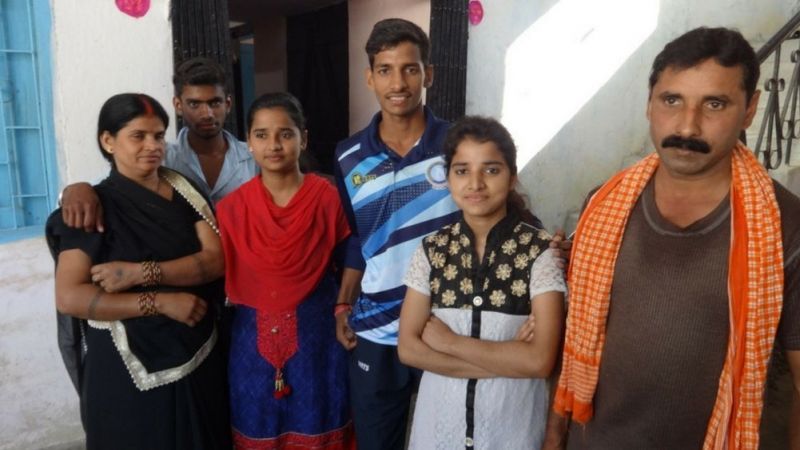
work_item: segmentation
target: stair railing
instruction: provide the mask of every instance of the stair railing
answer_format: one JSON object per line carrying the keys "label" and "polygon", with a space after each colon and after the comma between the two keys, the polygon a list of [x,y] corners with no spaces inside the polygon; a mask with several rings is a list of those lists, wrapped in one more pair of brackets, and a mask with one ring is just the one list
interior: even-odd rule
{"label": "stair railing", "polygon": [[[770,56],[774,55],[772,75],[763,82],[763,94],[768,96],[756,143],[752,150],[762,161],[767,170],[777,169],[783,164],[790,165],[793,144],[800,138],[800,92],[798,88],[800,79],[800,11],[756,52],[759,64],[763,64]],[[788,84],[780,75],[781,53],[784,48],[792,48],[790,60],[793,65],[791,78]],[[778,95],[785,91],[784,95]]]}

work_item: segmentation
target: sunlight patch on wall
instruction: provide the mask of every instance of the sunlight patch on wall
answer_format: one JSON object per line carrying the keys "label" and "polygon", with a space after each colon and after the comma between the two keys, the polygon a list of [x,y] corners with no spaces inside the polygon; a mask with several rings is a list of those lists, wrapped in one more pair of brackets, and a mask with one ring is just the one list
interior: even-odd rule
{"label": "sunlight patch on wall", "polygon": [[517,38],[508,49],[505,57],[506,73],[503,103],[502,120],[514,137],[518,147],[518,167],[523,168],[595,94],[656,28],[659,10],[659,0],[561,0]]}

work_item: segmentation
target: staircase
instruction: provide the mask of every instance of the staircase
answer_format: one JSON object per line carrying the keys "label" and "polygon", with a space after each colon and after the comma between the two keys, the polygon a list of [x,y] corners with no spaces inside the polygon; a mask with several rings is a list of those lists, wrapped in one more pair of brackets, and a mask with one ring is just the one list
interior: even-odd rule
{"label": "staircase", "polygon": [[798,13],[756,52],[761,65],[761,76],[757,87],[762,91],[755,119],[746,134],[746,141],[773,177],[797,195],[800,195],[800,13]]}

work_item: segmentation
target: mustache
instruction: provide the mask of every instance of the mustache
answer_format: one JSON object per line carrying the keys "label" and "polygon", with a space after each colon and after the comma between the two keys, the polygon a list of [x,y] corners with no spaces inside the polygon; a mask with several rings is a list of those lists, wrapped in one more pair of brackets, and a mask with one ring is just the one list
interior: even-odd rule
{"label": "mustache", "polygon": [[669,147],[686,149],[688,150],[706,154],[711,151],[709,144],[703,140],[690,138],[683,138],[676,135],[672,135],[663,139],[661,145],[663,149]]}

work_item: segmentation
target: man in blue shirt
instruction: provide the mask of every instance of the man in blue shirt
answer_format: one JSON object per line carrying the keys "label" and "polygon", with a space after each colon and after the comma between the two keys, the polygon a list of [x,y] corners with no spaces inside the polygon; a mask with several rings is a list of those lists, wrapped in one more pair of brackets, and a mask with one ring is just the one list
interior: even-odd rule
{"label": "man in blue shirt", "polygon": [[[258,173],[258,167],[250,154],[246,142],[239,141],[222,127],[231,107],[231,97],[226,91],[225,73],[218,63],[205,58],[191,58],[176,66],[173,81],[175,92],[173,103],[177,113],[182,119],[184,127],[179,132],[177,142],[168,144],[163,165],[182,173],[194,182],[214,204]],[[66,224],[78,228],[103,230],[102,211],[99,201],[89,183],[76,183],[66,187],[63,192],[62,210]]]}
{"label": "man in blue shirt", "polygon": [[225,81],[223,69],[215,62],[202,58],[192,58],[177,66],[173,80],[175,91],[173,103],[177,113],[182,119],[184,127],[180,130],[176,142],[168,145],[164,165],[180,172],[192,179],[214,203],[250,179],[258,173],[258,167],[248,150],[247,143],[238,140],[222,127],[231,107],[231,97],[225,91]]}
{"label": "man in blue shirt", "polygon": [[405,290],[402,280],[412,254],[423,237],[456,220],[458,211],[449,194],[441,146],[449,124],[437,118],[422,103],[422,92],[433,82],[433,67],[429,64],[430,44],[427,36],[416,24],[400,19],[386,19],[375,24],[366,46],[370,66],[366,71],[367,86],[374,92],[381,109],[366,128],[338,144],[336,151],[336,180],[354,237],[345,266],[342,283],[343,296],[355,302],[348,318],[346,305],[337,305],[337,337],[344,347],[353,350],[350,374],[352,405],[358,445],[361,450],[403,449],[410,399],[418,375],[417,371],[400,363],[397,354],[398,319]]}

